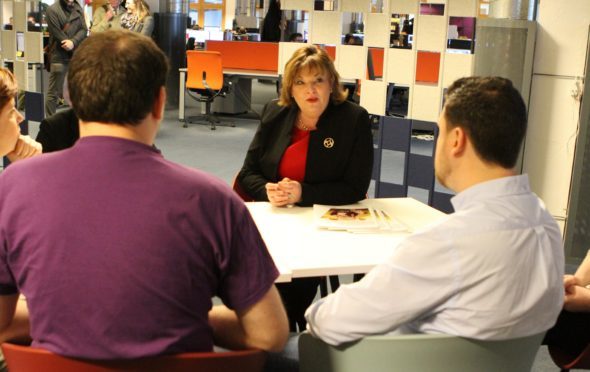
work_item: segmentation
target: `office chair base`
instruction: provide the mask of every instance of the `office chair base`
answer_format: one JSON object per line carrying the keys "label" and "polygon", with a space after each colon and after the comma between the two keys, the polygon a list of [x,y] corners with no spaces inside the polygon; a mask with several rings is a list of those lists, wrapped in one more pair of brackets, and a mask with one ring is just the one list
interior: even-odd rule
{"label": "office chair base", "polygon": [[235,123],[231,122],[226,123],[222,123],[220,119],[214,115],[210,114],[208,115],[203,115],[188,117],[185,119],[183,127],[187,128],[189,123],[191,124],[206,125],[210,125],[210,130],[216,130],[216,126],[224,126],[235,127]]}

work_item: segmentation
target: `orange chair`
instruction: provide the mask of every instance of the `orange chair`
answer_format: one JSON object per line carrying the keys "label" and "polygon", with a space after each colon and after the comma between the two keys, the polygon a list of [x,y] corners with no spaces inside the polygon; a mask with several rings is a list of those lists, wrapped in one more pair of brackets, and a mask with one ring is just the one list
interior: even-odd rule
{"label": "orange chair", "polygon": [[95,361],[64,357],[45,350],[25,346],[3,343],[2,348],[9,371],[22,372],[97,372],[129,371],[203,372],[228,372],[232,371],[251,372],[262,372],[267,355],[261,350],[250,350],[214,353],[216,352],[185,353],[174,355],[169,355],[131,360]]}
{"label": "orange chair", "polygon": [[[206,113],[203,115],[185,118],[184,127],[188,127],[188,123],[193,123],[210,125],[212,130],[216,130],[216,125],[220,125],[220,120],[211,113],[211,103],[218,97],[225,97],[230,85],[225,85],[222,64],[222,58],[220,52],[190,50],[186,52],[187,58],[187,75],[186,88],[190,96],[199,102],[204,102],[206,105]],[[186,99],[185,101],[185,113],[186,111]],[[232,122],[230,126],[235,126]]]}
{"label": "orange chair", "polygon": [[238,174],[236,174],[233,179],[232,181],[232,185],[231,185],[234,192],[245,202],[251,202],[255,201],[253,197],[252,197],[245,191],[243,189],[237,180],[237,178]]}
{"label": "orange chair", "polygon": [[590,345],[585,348],[580,354],[576,355],[571,353],[566,350],[554,345],[550,345],[548,348],[551,357],[554,363],[560,368],[562,372],[567,371],[571,369],[590,369]]}

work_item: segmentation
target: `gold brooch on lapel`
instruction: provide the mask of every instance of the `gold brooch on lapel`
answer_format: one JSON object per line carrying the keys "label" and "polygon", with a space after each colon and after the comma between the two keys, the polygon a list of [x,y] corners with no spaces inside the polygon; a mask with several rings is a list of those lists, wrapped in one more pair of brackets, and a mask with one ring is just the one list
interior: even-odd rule
{"label": "gold brooch on lapel", "polygon": [[333,138],[327,137],[329,138],[325,138],[323,142],[324,147],[329,149],[333,147],[335,143]]}

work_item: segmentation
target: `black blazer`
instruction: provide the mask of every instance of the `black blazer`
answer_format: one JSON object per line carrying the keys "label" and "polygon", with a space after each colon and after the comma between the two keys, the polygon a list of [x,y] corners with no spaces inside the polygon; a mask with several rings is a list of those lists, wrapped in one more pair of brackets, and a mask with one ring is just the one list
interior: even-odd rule
{"label": "black blazer", "polygon": [[41,121],[40,128],[36,140],[42,144],[44,153],[56,151],[72,147],[79,138],[79,130],[78,119],[73,109],[69,108],[70,109],[63,110]]}
{"label": "black blazer", "polygon": [[[316,130],[311,132],[307,157],[304,182],[302,184],[302,199],[299,205],[306,206],[317,204],[339,205],[353,203],[365,198],[372,172],[373,146],[369,115],[365,109],[351,102],[346,101],[338,105],[329,104],[319,119]],[[290,145],[293,127],[299,108],[294,104],[288,107],[279,106],[276,99],[266,105],[261,116],[261,122],[250,146],[242,168],[237,178],[238,185],[256,201],[268,201],[265,186],[266,182],[279,182],[278,168],[285,149]],[[331,140],[334,146],[324,145]]]}

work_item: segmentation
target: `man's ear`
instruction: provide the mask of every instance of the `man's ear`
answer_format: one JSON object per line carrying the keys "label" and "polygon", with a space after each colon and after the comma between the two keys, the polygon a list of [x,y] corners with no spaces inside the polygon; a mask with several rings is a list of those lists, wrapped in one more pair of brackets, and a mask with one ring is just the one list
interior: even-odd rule
{"label": "man's ear", "polygon": [[155,119],[159,121],[163,119],[164,114],[164,110],[166,102],[166,90],[164,86],[162,86],[159,91],[158,95],[156,97],[152,110],[152,114],[154,118]]}
{"label": "man's ear", "polygon": [[454,156],[459,156],[463,155],[464,151],[465,151],[468,139],[467,140],[467,135],[464,129],[459,126],[457,126],[451,129],[451,136],[450,140],[452,141],[451,154]]}

